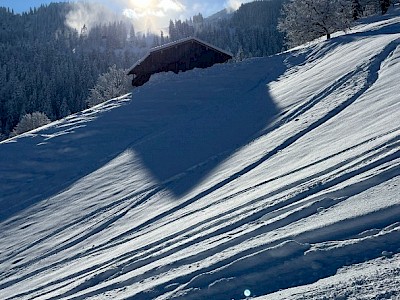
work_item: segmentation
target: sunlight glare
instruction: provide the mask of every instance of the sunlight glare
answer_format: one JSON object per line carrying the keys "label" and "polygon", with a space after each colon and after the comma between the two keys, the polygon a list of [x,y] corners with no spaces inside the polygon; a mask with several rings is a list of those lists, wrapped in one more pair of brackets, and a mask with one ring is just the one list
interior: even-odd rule
{"label": "sunlight glare", "polygon": [[153,5],[153,1],[149,0],[130,0],[132,7],[142,9],[151,9]]}
{"label": "sunlight glare", "polygon": [[157,6],[165,11],[172,10],[170,11],[175,11],[179,12],[184,10],[185,9],[184,5],[176,1],[170,0],[161,0]]}
{"label": "sunlight glare", "polygon": [[162,28],[168,23],[168,20],[181,17],[182,13],[186,11],[186,7],[181,2],[181,0],[119,0],[126,4],[123,14],[134,21],[137,31],[159,33]]}

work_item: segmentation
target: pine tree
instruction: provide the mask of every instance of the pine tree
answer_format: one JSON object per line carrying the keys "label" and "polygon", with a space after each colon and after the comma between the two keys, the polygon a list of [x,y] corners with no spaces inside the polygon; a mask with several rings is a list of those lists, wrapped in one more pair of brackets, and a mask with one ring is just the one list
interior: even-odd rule
{"label": "pine tree", "polygon": [[391,3],[390,2],[392,1],[388,0],[380,0],[380,6],[382,15],[386,13],[387,12],[389,8]]}
{"label": "pine tree", "polygon": [[354,20],[358,20],[362,15],[362,8],[361,4],[359,0],[353,0],[352,2],[352,6],[353,18]]}
{"label": "pine tree", "polygon": [[178,39],[177,34],[177,33],[174,22],[171,20],[170,19],[169,28],[169,36],[171,41],[176,41]]}
{"label": "pine tree", "polygon": [[165,44],[165,40],[163,31],[161,31],[160,38],[160,43],[161,45]]}

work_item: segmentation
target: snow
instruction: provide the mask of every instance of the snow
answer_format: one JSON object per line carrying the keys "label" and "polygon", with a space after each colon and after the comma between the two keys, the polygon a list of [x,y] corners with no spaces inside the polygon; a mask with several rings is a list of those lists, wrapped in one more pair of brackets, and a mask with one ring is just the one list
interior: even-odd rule
{"label": "snow", "polygon": [[319,281],[313,284],[289,289],[264,296],[253,298],[259,300],[269,299],[273,300],[278,299],[372,299],[399,299],[398,291],[400,284],[400,267],[398,263],[399,257],[391,258],[378,258],[365,263],[352,265],[339,270],[337,274]]}
{"label": "snow", "polygon": [[0,143],[0,299],[334,299],[400,299],[400,105],[397,84],[400,80],[400,10],[393,10],[388,16],[374,17],[360,24],[347,34],[338,34],[330,40],[313,43],[275,56],[246,60],[178,74],[169,73],[157,74],[145,85],[125,95],[25,134]]}

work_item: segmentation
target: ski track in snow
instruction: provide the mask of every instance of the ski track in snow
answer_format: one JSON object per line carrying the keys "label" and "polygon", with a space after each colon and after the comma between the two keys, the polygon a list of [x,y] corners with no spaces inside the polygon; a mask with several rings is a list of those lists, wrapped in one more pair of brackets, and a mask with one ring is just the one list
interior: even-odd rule
{"label": "ski track in snow", "polygon": [[124,96],[0,144],[0,208],[0,299],[244,299],[246,289],[257,299],[400,299],[400,104],[396,83],[400,81],[400,18],[396,9],[391,14],[360,25],[349,34],[278,55],[178,74],[158,74],[148,84]]}

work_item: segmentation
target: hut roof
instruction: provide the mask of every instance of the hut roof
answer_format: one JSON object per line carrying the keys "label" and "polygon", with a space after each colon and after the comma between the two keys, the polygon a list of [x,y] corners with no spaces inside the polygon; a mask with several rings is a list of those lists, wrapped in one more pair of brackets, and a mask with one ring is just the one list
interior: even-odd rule
{"label": "hut roof", "polygon": [[130,72],[127,74],[133,74],[134,69],[138,66],[149,57],[150,57],[152,53],[160,52],[164,50],[168,49],[187,42],[196,42],[216,51],[222,53],[231,57],[233,57],[233,54],[220,48],[213,45],[195,37],[190,37],[182,39],[176,41],[165,44],[164,45],[152,48],[144,57],[139,60],[130,68]]}

